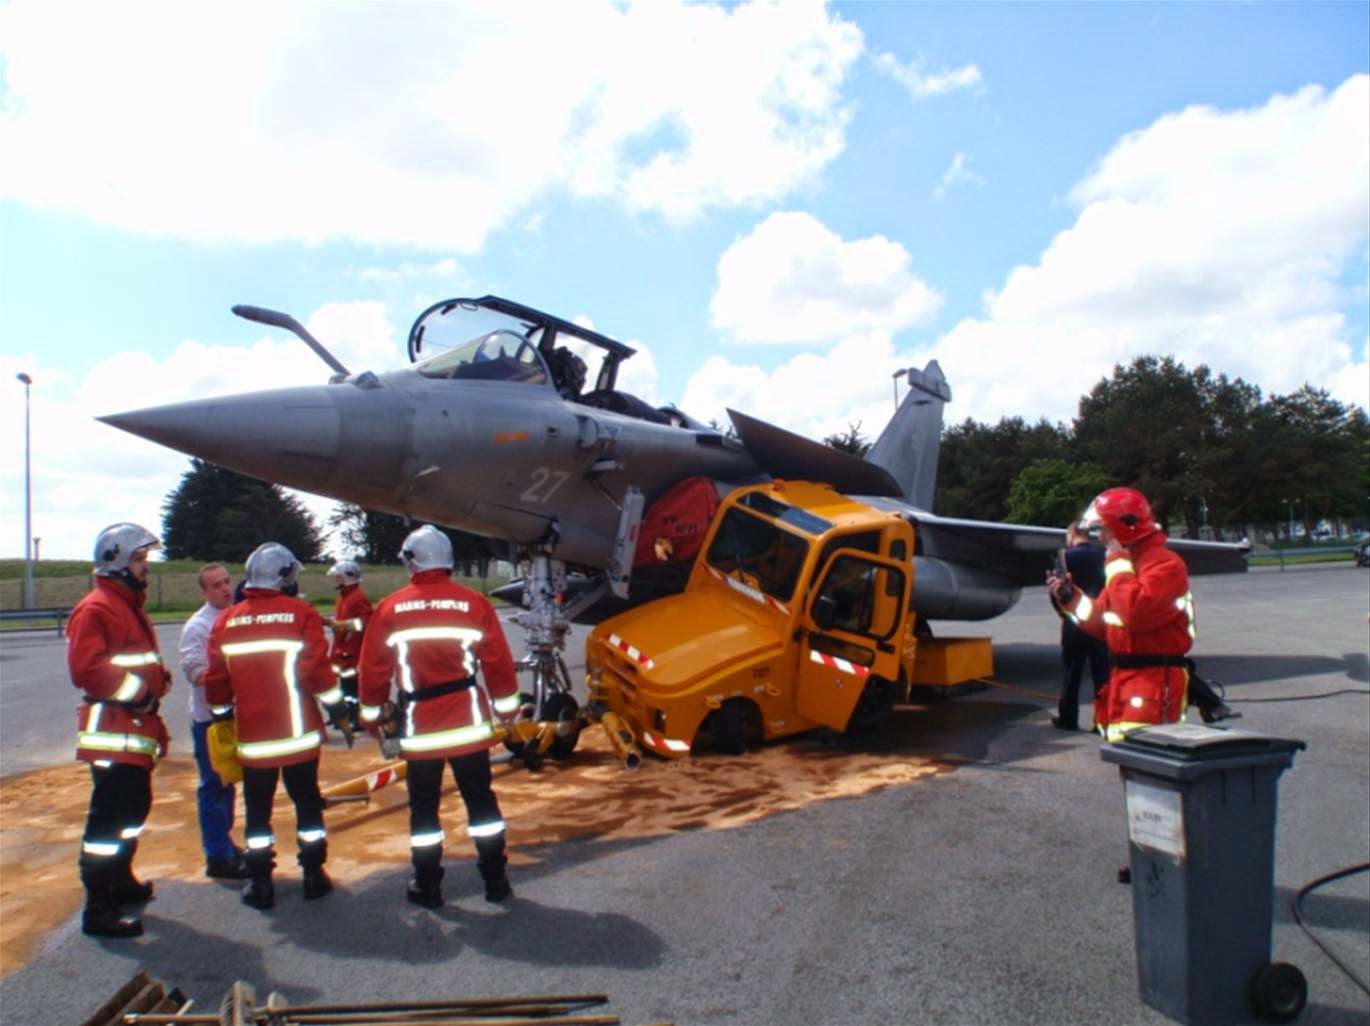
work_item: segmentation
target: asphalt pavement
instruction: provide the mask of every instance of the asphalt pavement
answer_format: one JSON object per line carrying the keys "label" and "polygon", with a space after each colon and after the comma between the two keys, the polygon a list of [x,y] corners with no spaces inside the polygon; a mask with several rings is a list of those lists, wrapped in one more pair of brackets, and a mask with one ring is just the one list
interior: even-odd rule
{"label": "asphalt pavement", "polygon": [[[282,992],[295,1002],[606,991],[624,1024],[670,1020],[680,1024],[1157,1024],[1171,1021],[1140,1000],[1135,965],[1131,890],[1114,881],[1126,854],[1127,830],[1118,770],[1100,760],[1097,740],[1050,727],[1051,703],[1027,692],[1057,693],[1059,672],[1056,622],[1041,589],[1031,589],[1013,611],[985,625],[948,625],[945,634],[991,633],[996,643],[996,679],[1007,684],[897,715],[891,728],[865,746],[891,758],[939,756],[955,769],[858,798],[819,802],[742,827],[699,829],[633,842],[578,841],[540,846],[512,878],[518,897],[499,908],[482,902],[474,872],[448,873],[446,908],[430,913],[402,901],[405,867],[389,865],[318,903],[281,902],[270,916],[243,909],[230,890],[200,883],[161,880],[140,940],[99,942],[82,936],[75,916],[49,935],[30,964],[0,980],[0,1023],[79,1023],[140,966],[212,1010],[235,978]],[[1293,921],[1289,902],[1300,887],[1323,874],[1370,859],[1370,671],[1367,666],[1370,574],[1345,565],[1195,579],[1201,669],[1224,684],[1245,728],[1308,742],[1280,782],[1273,954],[1307,974],[1311,996],[1301,1021],[1322,1026],[1363,1026],[1370,1018],[1370,997],[1326,957]],[[62,644],[48,634],[0,635],[0,774],[70,760],[74,694],[64,674]],[[1364,873],[1315,892],[1303,905],[1309,926],[1365,976],[1370,976],[1370,879]],[[163,652],[174,652],[178,626],[161,627]],[[845,743],[815,735],[792,743],[820,748]],[[573,677],[584,659],[572,644]]]}

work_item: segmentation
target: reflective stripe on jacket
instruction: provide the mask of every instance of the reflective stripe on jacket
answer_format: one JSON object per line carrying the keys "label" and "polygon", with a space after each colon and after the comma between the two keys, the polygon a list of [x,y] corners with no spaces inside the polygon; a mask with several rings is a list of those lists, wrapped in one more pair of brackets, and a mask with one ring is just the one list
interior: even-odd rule
{"label": "reflective stripe on jacket", "polygon": [[272,590],[247,589],[245,600],[221,612],[210,635],[204,684],[207,698],[216,714],[234,709],[237,725],[239,758],[245,766],[280,767],[316,758],[323,734],[319,703],[332,704],[342,697],[328,659],[328,648],[320,615],[308,603]]}
{"label": "reflective stripe on jacket", "polygon": [[170,687],[170,677],[162,663],[155,631],[142,608],[143,594],[116,580],[99,576],[95,587],[75,606],[67,627],[67,658],[72,682],[87,698],[78,713],[77,759],[88,762],[103,761],[134,764],[150,768],[165,751],[167,736],[164,723],[151,709]]}
{"label": "reflective stripe on jacket", "polygon": [[[1184,561],[1166,546],[1166,536],[1159,532],[1130,546],[1127,552],[1111,554],[1105,566],[1105,589],[1095,600],[1081,594],[1068,611],[1085,631],[1106,641],[1112,655],[1182,656],[1189,651],[1196,637],[1195,608]],[[1109,741],[1119,740],[1125,731],[1147,725],[1182,721],[1187,703],[1188,672],[1180,666],[1115,667],[1095,703],[1095,725]]]}
{"label": "reflective stripe on jacket", "polygon": [[445,570],[430,570],[415,574],[410,584],[379,602],[365,634],[359,670],[359,694],[363,721],[374,724],[394,685],[402,694],[421,694],[425,689],[467,678],[477,678],[476,685],[406,705],[401,752],[408,759],[446,758],[489,748],[493,741],[496,714],[511,714],[519,708],[518,687],[512,656],[495,611],[485,597],[452,581]]}

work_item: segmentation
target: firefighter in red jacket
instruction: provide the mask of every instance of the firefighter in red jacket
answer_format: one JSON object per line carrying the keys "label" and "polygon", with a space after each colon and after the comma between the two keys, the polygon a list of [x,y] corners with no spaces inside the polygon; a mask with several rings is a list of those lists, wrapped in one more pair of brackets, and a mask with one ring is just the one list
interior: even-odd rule
{"label": "firefighter in red jacket", "polygon": [[324,867],[327,851],[322,799],[318,784],[318,765],[323,723],[318,703],[339,708],[342,695],[330,665],[322,620],[313,607],[297,598],[299,563],[286,547],[270,541],[258,547],[246,560],[244,600],[221,612],[209,637],[204,687],[215,719],[235,716],[238,739],[237,753],[243,769],[246,857],[250,880],[243,892],[243,903],[264,910],[274,906],[274,839],[270,819],[278,778],[282,778],[296,811],[296,834],[305,900],[321,898],[333,888]]}
{"label": "firefighter in red jacket", "polygon": [[483,596],[450,580],[454,556],[449,538],[427,524],[406,537],[400,555],[410,575],[410,584],[379,602],[364,639],[360,668],[361,718],[368,728],[378,728],[383,706],[396,683],[403,726],[400,752],[407,761],[413,877],[407,887],[408,900],[428,908],[441,907],[443,832],[438,814],[444,763],[450,764],[467,811],[468,832],[475,844],[487,901],[500,902],[513,893],[505,873],[505,825],[492,786],[488,750],[494,743],[495,718],[512,718],[520,704],[513,659],[494,610]]}
{"label": "firefighter in red jacket", "polygon": [[1149,503],[1139,490],[1117,487],[1098,494],[1081,519],[1085,528],[1098,528],[1107,550],[1104,591],[1092,600],[1068,578],[1052,576],[1048,587],[1064,612],[1089,633],[1106,641],[1113,669],[1106,687],[1098,694],[1095,706],[1096,727],[1109,743],[1119,741],[1127,731],[1144,726],[1182,721],[1187,704],[1190,675],[1186,655],[1195,640],[1195,608],[1184,561],[1166,546],[1167,538],[1156,522]]}
{"label": "firefighter in red jacket", "polygon": [[121,912],[121,906],[144,903],[153,897],[153,885],[136,880],[131,866],[152,801],[151,773],[157,759],[166,753],[167,733],[157,710],[172,681],[162,662],[155,631],[143,610],[150,550],[159,545],[158,538],[137,524],[117,523],[100,532],[94,548],[96,586],[75,606],[68,624],[68,665],[73,684],[85,693],[78,717],[77,759],[91,764],[92,790],[78,865],[87,898],[82,920],[83,932],[95,936],[130,937],[142,934],[141,919]]}
{"label": "firefighter in red jacket", "polygon": [[334,564],[328,572],[338,592],[332,623],[333,637],[331,655],[333,671],[337,674],[346,705],[346,711],[353,729],[359,729],[357,668],[365,629],[372,612],[372,606],[361,586],[362,572],[356,561],[344,560]]}

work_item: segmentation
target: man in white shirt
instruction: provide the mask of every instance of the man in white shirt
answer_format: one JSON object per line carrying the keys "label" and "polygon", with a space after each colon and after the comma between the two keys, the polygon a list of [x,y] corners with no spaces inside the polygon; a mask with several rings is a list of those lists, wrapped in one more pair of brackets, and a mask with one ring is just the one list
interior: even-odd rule
{"label": "man in white shirt", "polygon": [[211,630],[220,612],[232,604],[233,584],[229,571],[220,563],[211,563],[199,570],[198,581],[205,604],[184,624],[179,641],[179,658],[182,672],[192,686],[189,690],[194,752],[201,780],[197,793],[198,814],[208,877],[218,879],[245,879],[248,874],[242,852],[230,838],[235,806],[235,787],[224,785],[210,763],[206,735],[211,719],[211,712],[204,692],[203,677],[207,667],[207,644]]}

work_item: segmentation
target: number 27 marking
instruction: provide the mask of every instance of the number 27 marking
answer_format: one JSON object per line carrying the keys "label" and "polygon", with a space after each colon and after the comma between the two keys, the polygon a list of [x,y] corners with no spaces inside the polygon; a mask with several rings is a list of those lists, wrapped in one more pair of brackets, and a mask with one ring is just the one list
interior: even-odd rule
{"label": "number 27 marking", "polygon": [[539,504],[546,504],[571,475],[567,471],[553,470],[547,467],[535,467],[531,474],[531,484],[521,495],[522,500]]}

